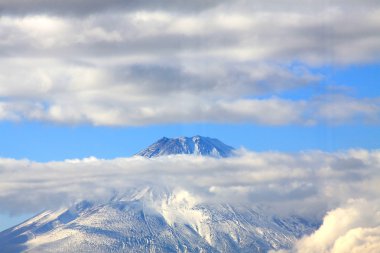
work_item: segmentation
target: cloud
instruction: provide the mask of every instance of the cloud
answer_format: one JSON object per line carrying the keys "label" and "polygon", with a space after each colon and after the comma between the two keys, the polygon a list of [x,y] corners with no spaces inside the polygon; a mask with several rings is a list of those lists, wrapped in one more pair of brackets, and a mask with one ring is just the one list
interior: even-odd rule
{"label": "cloud", "polygon": [[[250,122],[273,125],[294,123],[299,120],[297,111],[302,104],[277,98],[267,99],[241,99],[242,96],[251,96],[270,93],[274,93],[299,87],[312,86],[319,78],[298,67],[294,70],[263,64],[247,64],[233,67],[226,73],[223,66],[214,66],[213,70],[190,66],[185,69],[173,66],[165,67],[158,65],[138,65],[110,67],[102,67],[77,63],[70,63],[64,68],[55,60],[25,61],[14,60],[0,63],[5,74],[0,74],[0,82],[9,84],[0,87],[0,97],[6,98],[0,104],[2,109],[1,120],[39,120],[69,124],[90,123],[96,125],[136,125],[183,122]],[[271,114],[263,113],[270,110]]]}
{"label": "cloud", "polygon": [[216,159],[204,157],[180,156],[146,159],[141,157],[121,158],[113,160],[104,160],[93,158],[81,160],[68,160],[61,162],[40,163],[24,160],[0,159],[0,209],[4,212],[35,212],[45,208],[55,208],[84,199],[97,201],[110,198],[116,193],[122,194],[132,188],[149,186],[158,188],[183,189],[205,201],[236,202],[267,206],[282,213],[295,212],[321,218],[326,211],[343,204],[349,199],[365,199],[370,202],[378,200],[378,192],[380,155],[379,151],[353,150],[348,152],[336,153],[311,152],[292,154],[270,152],[264,153],[241,152],[239,156],[225,159]]}
{"label": "cloud", "polygon": [[[377,61],[380,53],[379,45],[380,35],[377,28],[380,21],[378,17],[380,6],[373,1],[350,2],[334,1],[329,4],[313,1],[307,5],[288,1],[286,5],[281,2],[276,9],[271,3],[255,3],[247,1],[194,1],[185,5],[182,1],[170,1],[174,4],[164,4],[160,1],[134,1],[92,2],[84,1],[80,3],[69,1],[57,4],[53,1],[9,1],[5,1],[3,9],[5,14],[15,6],[23,6],[24,15],[5,15],[0,22],[3,38],[1,51],[5,54],[27,56],[45,56],[66,57],[70,55],[77,57],[94,57],[104,59],[114,56],[127,58],[134,57],[143,58],[187,61],[192,60],[198,61],[205,60],[239,61],[290,62],[299,61],[310,64],[345,64]],[[73,12],[81,10],[81,5],[87,6],[89,10],[99,7],[99,13],[82,16],[59,16],[59,10],[71,9]],[[160,8],[160,6],[177,6],[185,11],[180,13],[172,8]],[[136,5],[141,8],[121,11],[123,6]],[[204,11],[186,12],[193,8],[204,7]],[[43,9],[56,9],[55,13],[44,12]],[[39,4],[44,7],[36,14]]]}
{"label": "cloud", "polygon": [[322,123],[332,124],[357,123],[366,123],[375,124],[379,123],[380,111],[379,99],[358,99],[343,95],[322,95],[314,98],[293,100],[281,98],[282,92],[294,89],[309,88],[316,85],[320,77],[312,74],[301,66],[290,68],[267,64],[246,64],[232,67],[225,71],[225,67],[216,65],[212,69],[187,65],[182,68],[177,66],[164,67],[160,65],[148,65],[100,66],[69,61],[64,63],[65,69],[59,61],[48,59],[28,61],[17,59],[6,61],[0,61],[1,70],[5,73],[0,73],[0,82],[8,85],[0,86],[0,119],[16,121],[27,120],[52,122],[66,124],[87,124],[113,126],[136,126],[152,124],[205,122],[220,123],[250,123],[266,125],[310,125]]}
{"label": "cloud", "polygon": [[[35,120],[73,124],[89,123],[96,125],[136,125],[199,122],[230,123],[245,122],[268,125],[335,123],[340,124],[355,122],[359,124],[379,122],[379,98],[332,97],[324,87],[325,77],[317,69],[321,66],[349,65],[378,62],[380,54],[380,35],[378,31],[380,7],[377,1],[331,1],[327,4],[320,1],[310,1],[296,4],[292,1],[192,1],[188,3],[174,0],[164,5],[162,1],[69,1],[61,2],[40,0],[26,1],[1,1],[0,40],[0,120]],[[323,96],[311,97],[307,95],[316,90],[323,90]],[[288,94],[295,91],[302,96],[297,99],[290,98]]]}
{"label": "cloud", "polygon": [[365,121],[375,123],[379,122],[379,104],[380,100],[378,98],[372,99],[363,99],[359,100],[355,99],[351,99],[347,97],[341,96],[334,96],[327,98],[323,98],[320,100],[315,101],[318,105],[315,111],[315,113],[318,117],[328,121],[334,121],[339,124],[340,122],[351,121]]}
{"label": "cloud", "polygon": [[378,251],[380,247],[380,217],[379,202],[369,202],[365,200],[350,200],[347,204],[331,211],[323,218],[323,223],[319,229],[312,234],[301,239],[297,242],[292,250],[288,251],[279,251],[284,253],[288,252],[331,253],[343,253],[347,252],[364,253],[373,253]]}
{"label": "cloud", "polygon": [[[28,93],[23,93],[31,87],[20,87],[14,86],[3,92],[14,93],[13,97],[0,101],[0,119],[16,121],[27,120],[52,122],[64,124],[87,124],[111,126],[137,126],[155,124],[204,122],[209,123],[249,123],[265,125],[297,125],[336,124],[352,123],[357,124],[378,124],[380,120],[380,102],[378,98],[368,99],[360,99],[344,96],[328,96],[316,97],[309,100],[299,100],[283,99],[277,96],[266,98],[238,98],[233,92],[218,96],[220,90],[208,93],[200,88],[193,90],[184,87],[184,91],[149,91],[145,85],[121,84],[108,85],[107,89],[100,83],[107,80],[106,74],[99,72],[94,72],[90,69],[78,69],[70,70],[77,76],[56,76],[57,82],[52,81],[42,73],[37,72],[35,78],[41,79],[38,89],[30,89]],[[82,79],[81,86],[76,86]],[[87,87],[85,81],[89,82]],[[226,91],[230,88],[226,86]]]}
{"label": "cloud", "polygon": [[196,0],[189,2],[185,2],[180,0],[154,1],[149,1],[145,0],[135,1],[111,0],[106,2],[98,0],[93,1],[87,0],[78,2],[73,0],[69,0],[64,2],[59,1],[39,0],[26,1],[20,0],[16,0],[14,1],[2,1],[0,4],[0,10],[5,13],[22,15],[30,13],[48,13],[62,15],[88,15],[94,13],[106,11],[116,11],[121,10],[125,11],[148,10],[158,10],[163,9],[182,12],[186,12],[201,11],[215,6],[225,1],[207,0]]}
{"label": "cloud", "polygon": [[39,163],[27,160],[0,159],[0,209],[4,213],[16,214],[37,212],[46,209],[55,209],[72,204],[83,199],[98,202],[102,202],[137,189],[149,187],[157,194],[173,191],[186,194],[186,199],[200,203],[228,203],[234,205],[258,205],[270,212],[283,216],[296,214],[314,220],[323,220],[322,225],[315,232],[296,241],[292,249],[278,252],[285,253],[301,252],[336,253],[353,252],[373,253],[378,251],[380,239],[380,191],[378,186],[380,182],[380,151],[356,150],[332,153],[316,151],[293,153],[266,152],[258,153],[240,150],[237,157],[221,159],[181,155],[148,159],[142,157],[120,158],[112,160],[104,160],[93,157],[55,162]]}

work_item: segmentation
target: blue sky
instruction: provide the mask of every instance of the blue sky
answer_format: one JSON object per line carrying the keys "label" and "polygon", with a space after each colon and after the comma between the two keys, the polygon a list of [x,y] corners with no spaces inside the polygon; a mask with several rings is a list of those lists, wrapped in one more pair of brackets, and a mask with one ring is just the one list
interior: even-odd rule
{"label": "blue sky", "polygon": [[[94,156],[100,158],[129,157],[163,136],[171,137],[200,135],[218,138],[229,145],[256,151],[298,152],[308,150],[336,151],[361,148],[370,150],[379,149],[380,137],[380,4],[373,0],[354,1],[258,1],[196,0],[185,3],[178,1],[139,1],[133,4],[129,1],[64,1],[58,5],[49,0],[29,1],[13,0],[1,2],[0,36],[0,157],[46,162]],[[14,218],[1,218],[0,229],[15,223]],[[19,221],[25,216],[15,218]]]}

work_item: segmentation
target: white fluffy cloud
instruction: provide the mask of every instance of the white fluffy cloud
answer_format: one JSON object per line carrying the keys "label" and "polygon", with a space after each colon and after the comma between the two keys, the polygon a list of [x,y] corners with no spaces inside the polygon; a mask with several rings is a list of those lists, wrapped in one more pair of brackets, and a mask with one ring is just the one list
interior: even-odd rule
{"label": "white fluffy cloud", "polygon": [[217,159],[202,157],[180,156],[149,159],[138,157],[103,160],[92,158],[59,162],[40,163],[23,160],[0,159],[0,200],[1,210],[11,212],[36,211],[44,207],[54,207],[84,199],[99,199],[110,198],[116,192],[121,193],[132,187],[149,186],[176,188],[182,188],[206,200],[219,201],[233,201],[237,199],[243,202],[267,205],[282,212],[295,210],[299,212],[322,216],[325,211],[344,203],[351,198],[363,198],[369,201],[376,200],[379,192],[378,185],[380,178],[379,170],[380,162],[380,155],[378,151],[354,150],[349,152],[339,153],[307,152],[294,154],[278,153],[255,153],[240,151],[240,156],[224,159]]}
{"label": "white fluffy cloud", "polygon": [[349,252],[356,253],[375,253],[379,251],[380,247],[380,216],[379,201],[370,201],[360,200],[351,200],[345,205],[329,212],[324,218],[321,227],[311,235],[301,239],[295,244],[294,249],[287,251],[280,251],[284,253],[288,252],[329,253],[345,253]]}
{"label": "white fluffy cloud", "polygon": [[36,1],[1,1],[0,6],[3,14],[0,23],[0,120],[38,120],[58,122],[67,124],[90,123],[96,125],[135,125],[189,122],[246,122],[272,125],[359,122],[379,123],[379,99],[359,99],[352,97],[303,97],[297,100],[291,100],[282,95],[288,91],[318,88],[323,91],[322,82],[325,77],[311,70],[314,66],[345,65],[376,62],[380,57],[379,4],[375,1],[331,1],[327,4],[320,1],[297,2],[289,1],[194,1],[188,3],[174,0],[165,5],[160,1],[83,1],[79,3],[72,1],[62,2],[40,0]]}
{"label": "white fluffy cloud", "polygon": [[323,219],[323,223],[318,230],[296,242],[293,249],[281,253],[304,252],[317,253],[343,253],[347,252],[374,253],[378,251],[380,239],[380,187],[380,151],[354,150],[344,152],[326,153],[318,151],[289,154],[274,152],[256,153],[240,150],[238,156],[222,159],[181,155],[148,159],[141,157],[122,158],[111,160],[102,160],[94,157],[57,162],[39,163],[26,160],[0,159],[0,211],[11,213],[32,213],[45,209],[62,207],[84,199],[92,201],[103,201],[136,188],[168,189],[187,192],[198,201],[238,204],[260,205],[280,215],[296,214],[313,219]]}
{"label": "white fluffy cloud", "polygon": [[[315,85],[319,77],[312,75],[303,69],[296,69],[297,77],[292,71],[265,64],[252,65],[248,64],[230,69],[230,74],[224,72],[222,67],[214,66],[214,79],[207,75],[209,70],[195,67],[186,71],[177,67],[163,67],[139,65],[116,67],[87,65],[69,62],[65,68],[58,62],[50,59],[27,61],[15,59],[0,62],[4,73],[0,73],[0,83],[10,83],[0,87],[0,120],[36,120],[70,124],[90,123],[96,125],[139,125],[163,123],[217,122],[221,123],[244,122],[268,125],[281,125],[292,124],[311,125],[321,122],[334,123],[343,123],[353,121],[371,123],[378,123],[380,119],[380,102],[378,98],[366,99],[358,99],[342,95],[328,96],[294,100],[280,98],[281,90]],[[269,93],[279,94],[279,95],[257,99],[256,95]]]}

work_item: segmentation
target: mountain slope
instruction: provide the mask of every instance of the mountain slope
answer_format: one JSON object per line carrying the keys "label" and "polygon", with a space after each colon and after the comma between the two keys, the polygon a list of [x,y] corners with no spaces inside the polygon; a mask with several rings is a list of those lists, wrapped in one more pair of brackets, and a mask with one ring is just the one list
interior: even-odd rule
{"label": "mountain slope", "polygon": [[2,248],[1,253],[28,252],[32,253],[88,252],[100,253],[111,252],[266,252],[272,249],[289,248],[297,237],[312,231],[315,227],[301,219],[292,217],[285,219],[268,215],[261,209],[242,206],[233,206],[226,204],[208,204],[200,203],[186,191],[169,192],[161,191],[152,191],[149,187],[125,195],[102,204],[92,204],[88,202],[82,202],[68,209],[63,209],[55,212],[47,211],[15,227],[0,233],[0,244]]}
{"label": "mountain slope", "polygon": [[168,138],[164,137],[138,153],[136,155],[142,156],[150,158],[159,156],[181,154],[187,154],[208,156],[217,157],[227,157],[232,155],[234,148],[227,145],[216,139],[207,137],[197,136],[190,137]]}

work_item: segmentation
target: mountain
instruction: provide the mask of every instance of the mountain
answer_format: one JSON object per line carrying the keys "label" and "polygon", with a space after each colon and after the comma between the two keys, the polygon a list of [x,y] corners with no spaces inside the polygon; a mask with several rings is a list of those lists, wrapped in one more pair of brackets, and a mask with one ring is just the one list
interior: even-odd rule
{"label": "mountain", "polygon": [[[290,248],[297,239],[314,231],[319,225],[308,220],[293,216],[281,217],[269,213],[264,209],[257,206],[225,203],[212,201],[208,202],[184,190],[176,189],[170,189],[166,186],[156,186],[150,186],[135,188],[129,188],[125,193],[116,195],[110,200],[102,202],[83,201],[69,207],[58,210],[45,211],[30,219],[14,227],[0,233],[0,253],[74,253],[79,252],[83,253],[166,252],[208,252],[212,253],[233,252],[267,252],[273,250]],[[190,138],[184,137],[173,139],[163,138],[137,154],[146,157],[154,157],[166,155],[183,154],[201,155],[217,157],[227,157],[233,154],[234,149],[224,144],[218,140],[206,137],[195,136]]]}
{"label": "mountain", "polygon": [[289,248],[297,238],[314,230],[316,226],[300,218],[294,217],[282,218],[270,215],[261,209],[239,205],[219,204],[215,203],[209,204],[198,202],[197,198],[185,191],[169,191],[155,190],[147,188],[136,189],[104,203],[81,202],[69,208],[53,211],[45,211],[23,223],[0,233],[1,253],[60,253],[89,252],[93,253],[124,252],[209,252],[213,253],[228,252],[267,252],[272,249]]}
{"label": "mountain", "polygon": [[149,158],[168,155],[185,154],[200,155],[204,156],[221,157],[228,157],[232,155],[234,148],[227,145],[217,139],[206,137],[199,136],[190,137],[168,138],[164,137],[138,153],[135,155],[147,157]]}

